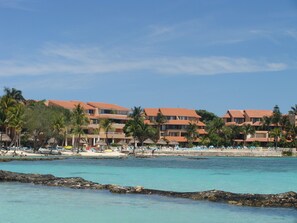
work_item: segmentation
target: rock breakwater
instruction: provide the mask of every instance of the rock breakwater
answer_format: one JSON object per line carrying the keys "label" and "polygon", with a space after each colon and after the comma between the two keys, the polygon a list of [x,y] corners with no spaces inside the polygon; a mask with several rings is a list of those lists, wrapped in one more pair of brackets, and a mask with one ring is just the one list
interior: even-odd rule
{"label": "rock breakwater", "polygon": [[289,192],[276,194],[248,194],[234,193],[216,190],[212,190],[199,192],[179,192],[148,189],[141,186],[129,187],[125,187],[117,185],[96,183],[79,177],[70,177],[64,178],[51,175],[17,173],[8,171],[4,171],[0,170],[0,182],[10,182],[31,183],[36,185],[40,185],[62,187],[77,189],[107,190],[113,193],[126,194],[135,194],[156,195],[177,198],[182,198],[196,200],[206,200],[214,202],[221,202],[241,206],[266,207],[274,207],[297,208],[297,193],[293,192]]}

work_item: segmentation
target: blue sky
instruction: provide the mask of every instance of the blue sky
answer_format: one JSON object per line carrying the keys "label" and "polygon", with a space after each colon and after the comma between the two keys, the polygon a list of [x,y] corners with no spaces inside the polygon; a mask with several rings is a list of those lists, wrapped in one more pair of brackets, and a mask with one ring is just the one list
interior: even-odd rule
{"label": "blue sky", "polygon": [[21,90],[26,98],[39,99],[59,99],[64,100],[73,99],[85,101],[98,101],[114,103],[128,107],[138,106],[147,107],[181,107],[197,109],[206,109],[222,116],[227,109],[272,109],[275,104],[279,105],[284,114],[296,103],[297,63],[297,0],[251,0],[247,1],[233,0],[119,0],[0,0],[0,87],[14,87]]}

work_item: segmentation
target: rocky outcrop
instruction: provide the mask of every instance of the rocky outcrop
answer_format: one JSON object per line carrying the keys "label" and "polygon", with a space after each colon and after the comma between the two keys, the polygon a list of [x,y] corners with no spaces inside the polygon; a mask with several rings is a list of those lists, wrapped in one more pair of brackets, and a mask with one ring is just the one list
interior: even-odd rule
{"label": "rocky outcrop", "polygon": [[118,185],[106,184],[101,184],[85,180],[79,177],[72,177],[66,178],[56,177],[52,175],[30,174],[18,173],[6,171],[0,171],[0,182],[11,182],[32,183],[37,185],[54,186],[71,188],[76,189],[108,190],[113,193],[126,194],[136,194],[157,195],[178,198],[183,198],[195,200],[206,200],[214,202],[224,202],[232,205],[262,207],[276,207],[297,208],[297,193],[293,192],[289,192],[277,194],[243,194],[226,192],[224,191],[214,190],[199,192],[180,192],[156,190],[152,189],[147,189],[141,186],[131,187],[123,187]]}

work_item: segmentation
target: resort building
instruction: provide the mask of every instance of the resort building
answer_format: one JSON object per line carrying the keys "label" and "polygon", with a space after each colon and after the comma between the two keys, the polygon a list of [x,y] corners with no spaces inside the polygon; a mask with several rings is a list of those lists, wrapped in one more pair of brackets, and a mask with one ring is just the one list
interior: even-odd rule
{"label": "resort building", "polygon": [[297,126],[297,115],[293,114],[289,114],[289,116],[288,116],[291,123],[295,126]]}
{"label": "resort building", "polygon": [[[99,102],[87,102],[75,101],[49,100],[45,103],[49,106],[57,106],[62,107],[66,109],[72,110],[79,104],[82,106],[88,119],[89,119],[89,125],[85,126],[83,138],[84,142],[87,146],[94,146],[100,141],[105,141],[107,136],[109,143],[127,143],[132,137],[126,137],[123,131],[124,126],[128,119],[129,109],[118,105]],[[112,121],[112,126],[110,130],[106,133],[104,129],[100,128],[99,122],[103,119],[108,119]],[[73,145],[74,141],[74,137],[70,133],[67,139],[67,145]]]}
{"label": "resort building", "polygon": [[[205,130],[205,124],[199,120],[201,117],[197,114],[195,110],[180,108],[145,108],[144,110],[146,121],[149,125],[157,126],[156,120],[159,112],[164,116],[165,116],[166,120],[160,127],[160,133],[161,137],[169,141],[175,141],[182,144],[187,142],[187,139],[185,138],[187,126],[191,123],[195,123],[198,127],[197,134],[202,135],[207,134]],[[200,140],[198,138],[197,142]]]}
{"label": "resort building", "polygon": [[[249,134],[246,139],[246,142],[249,143],[257,142],[261,144],[265,144],[269,142],[273,142],[273,138],[269,138],[269,133],[268,131],[264,131],[262,127],[263,125],[263,121],[262,121],[265,116],[268,117],[272,116],[273,112],[274,111],[268,110],[228,110],[224,116],[222,117],[224,121],[226,126],[234,125],[241,126],[250,124],[249,125],[253,126],[256,130],[254,134]],[[244,136],[242,135],[237,139],[234,141],[239,142],[243,142],[244,140]],[[272,123],[269,127],[273,127]]]}

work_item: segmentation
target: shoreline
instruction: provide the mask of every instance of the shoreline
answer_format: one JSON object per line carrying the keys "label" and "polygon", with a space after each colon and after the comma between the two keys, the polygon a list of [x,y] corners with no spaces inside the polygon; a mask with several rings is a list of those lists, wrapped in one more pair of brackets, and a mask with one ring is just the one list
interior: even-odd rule
{"label": "shoreline", "polygon": [[107,152],[98,153],[89,151],[83,152],[78,153],[70,151],[65,151],[61,152],[61,155],[42,154],[36,153],[30,153],[23,151],[17,151],[15,154],[12,150],[4,154],[3,151],[0,156],[0,162],[18,161],[31,161],[54,160],[59,160],[71,158],[84,159],[121,159],[130,157],[141,158],[147,158],[170,157],[234,157],[275,158],[288,157],[297,158],[296,152],[293,153],[292,156],[283,156],[282,151],[268,150],[243,150],[213,149],[211,150],[157,150],[153,152],[150,150],[140,151],[136,151],[135,154],[127,153],[122,153],[117,151]]}

